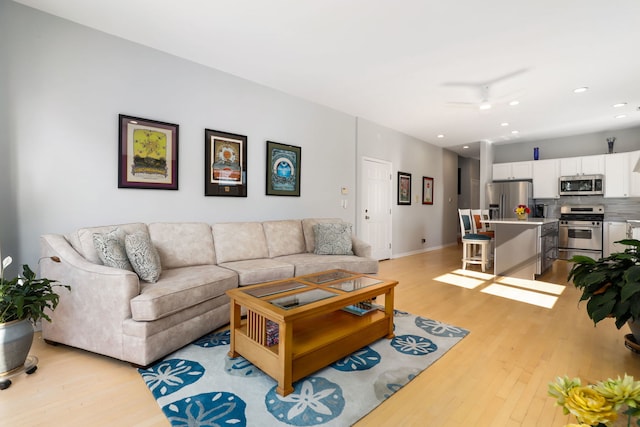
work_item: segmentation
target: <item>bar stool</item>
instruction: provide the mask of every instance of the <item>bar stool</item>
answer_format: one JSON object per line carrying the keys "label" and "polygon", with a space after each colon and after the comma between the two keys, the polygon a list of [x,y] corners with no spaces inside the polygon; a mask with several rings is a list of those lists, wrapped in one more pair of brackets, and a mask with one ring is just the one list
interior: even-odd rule
{"label": "bar stool", "polygon": [[470,209],[459,209],[459,216],[463,247],[462,268],[466,270],[467,264],[480,264],[483,273],[489,265],[490,261],[490,257],[489,253],[491,245],[491,237],[484,234],[473,233],[473,229],[472,218]]}

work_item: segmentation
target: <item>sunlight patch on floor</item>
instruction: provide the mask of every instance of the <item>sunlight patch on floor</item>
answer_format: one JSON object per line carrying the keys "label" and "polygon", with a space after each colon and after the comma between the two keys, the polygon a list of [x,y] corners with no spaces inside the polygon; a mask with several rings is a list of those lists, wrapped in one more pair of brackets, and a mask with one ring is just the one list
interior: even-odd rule
{"label": "sunlight patch on floor", "polygon": [[457,269],[451,273],[455,274],[472,277],[484,280],[490,280],[496,277],[492,274],[475,271],[471,270]]}
{"label": "sunlight patch on floor", "polygon": [[546,308],[552,308],[557,300],[558,297],[535,292],[494,283],[480,291],[484,293],[509,299],[534,305]]}
{"label": "sunlight patch on floor", "polygon": [[481,280],[470,277],[466,277],[456,274],[448,273],[441,276],[434,278],[434,280],[445,283],[469,289],[473,289],[479,286],[485,282],[485,280]]}
{"label": "sunlight patch on floor", "polygon": [[564,290],[565,290],[566,286],[554,284],[548,282],[531,280],[509,277],[502,277],[496,281],[500,283],[519,287],[520,288],[557,295],[561,295]]}

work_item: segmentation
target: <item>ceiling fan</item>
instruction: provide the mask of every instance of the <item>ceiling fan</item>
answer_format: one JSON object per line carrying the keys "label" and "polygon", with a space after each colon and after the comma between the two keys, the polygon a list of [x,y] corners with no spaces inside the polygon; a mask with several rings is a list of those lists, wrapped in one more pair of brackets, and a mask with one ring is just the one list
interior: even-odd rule
{"label": "ceiling fan", "polygon": [[517,76],[528,71],[528,68],[523,68],[492,79],[480,82],[459,82],[461,81],[447,82],[443,83],[443,86],[458,87],[464,87],[472,89],[477,92],[479,101],[475,102],[454,102],[456,101],[447,102],[447,105],[463,107],[472,107],[481,110],[489,110],[497,103],[508,101],[515,101],[517,97],[521,92],[509,94],[509,95],[498,98],[492,98],[490,95],[492,85],[499,83]]}

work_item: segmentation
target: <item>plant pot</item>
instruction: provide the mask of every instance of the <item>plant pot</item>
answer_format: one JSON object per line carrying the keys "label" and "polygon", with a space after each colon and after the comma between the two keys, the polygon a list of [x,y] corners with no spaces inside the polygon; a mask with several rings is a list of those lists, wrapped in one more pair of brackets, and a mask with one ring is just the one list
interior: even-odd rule
{"label": "plant pot", "polygon": [[629,326],[631,330],[633,336],[636,342],[636,343],[640,343],[640,321],[633,321],[629,320],[627,323]]}
{"label": "plant pot", "polygon": [[14,370],[23,366],[27,357],[32,344],[34,332],[32,324],[27,318],[23,320],[17,320],[5,323],[0,323],[0,374]]}

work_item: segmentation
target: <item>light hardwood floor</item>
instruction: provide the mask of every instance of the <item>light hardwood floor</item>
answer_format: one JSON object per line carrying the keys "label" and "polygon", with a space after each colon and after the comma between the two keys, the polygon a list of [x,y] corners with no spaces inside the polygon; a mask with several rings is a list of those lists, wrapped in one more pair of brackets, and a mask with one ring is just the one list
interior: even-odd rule
{"label": "light hardwood floor", "polygon": [[[553,308],[549,309],[486,294],[481,292],[491,281],[472,289],[451,285],[434,279],[460,268],[461,247],[455,246],[422,254],[381,262],[379,276],[400,280],[396,290],[396,308],[466,328],[472,332],[418,377],[357,423],[356,427],[385,426],[562,426],[575,420],[563,414],[547,394],[547,384],[559,375],[579,376],[585,381],[595,381],[628,373],[640,380],[640,357],[624,348],[624,336],[629,330],[617,330],[609,319],[595,327],[586,315],[584,303],[578,305],[579,292],[568,285]],[[35,374],[15,377],[10,388],[0,392],[0,424],[10,426],[169,426],[167,421],[136,370],[126,363],[63,346],[53,347],[45,344],[37,333],[31,353],[40,358],[39,369]],[[539,279],[558,284],[566,284],[568,263],[557,260],[551,270]]]}

